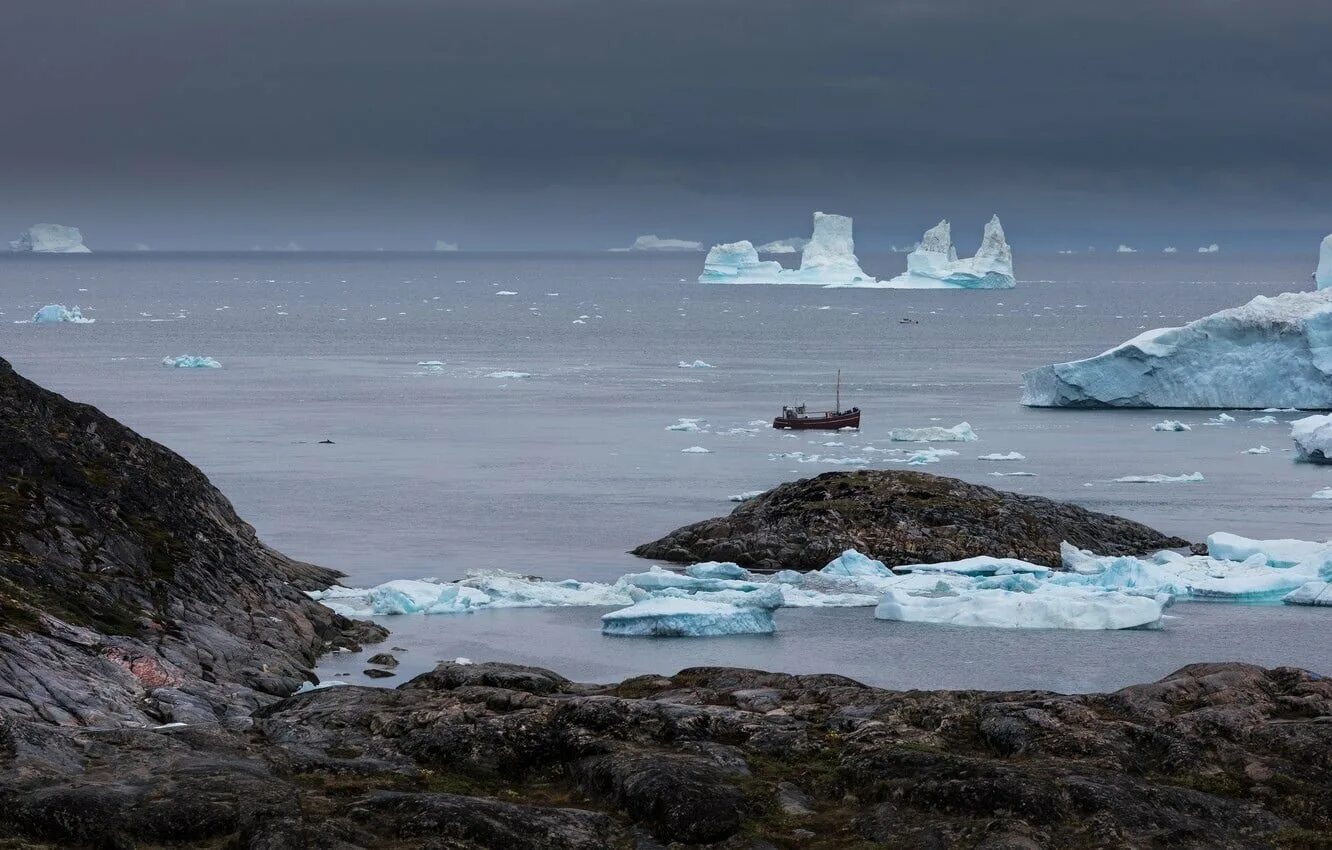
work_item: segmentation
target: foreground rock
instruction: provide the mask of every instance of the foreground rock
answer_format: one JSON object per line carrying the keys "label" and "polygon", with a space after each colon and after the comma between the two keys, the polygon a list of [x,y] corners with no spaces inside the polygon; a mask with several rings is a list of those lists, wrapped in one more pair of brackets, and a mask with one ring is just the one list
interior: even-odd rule
{"label": "foreground rock", "polygon": [[847,549],[855,549],[890,566],[958,560],[978,556],[1017,558],[1059,569],[1061,541],[1108,555],[1136,554],[1188,545],[1187,541],[1161,534],[1139,523],[1039,497],[1022,495],[919,472],[892,470],[864,470],[852,472],[832,472],[782,485],[741,504],[730,515],[694,523],[632,550],[638,556],[675,562],[730,561],[754,569],[819,569]]}
{"label": "foreground rock", "polygon": [[289,694],[314,675],[309,671],[322,651],[381,637],[383,630],[343,618],[299,592],[332,584],[339,573],[290,560],[264,546],[199,470],[171,451],[139,435],[89,406],[73,403],[18,376],[7,362],[0,360],[0,713],[6,718],[89,725],[219,721],[246,725],[251,710]]}
{"label": "foreground rock", "polygon": [[546,670],[497,664],[446,664],[391,691],[349,686],[304,693],[260,709],[248,735],[210,727],[93,731],[11,718],[0,730],[0,795],[7,801],[0,839],[78,846],[561,848],[630,848],[677,842],[738,848],[779,847],[1314,847],[1332,826],[1332,682],[1289,667],[1271,670],[1240,664],[1194,664],[1157,683],[1100,695],[1067,696],[1049,693],[888,692],[832,675],[795,676],[725,668],[694,668],[668,678],[647,676],[604,687],[578,685]]}

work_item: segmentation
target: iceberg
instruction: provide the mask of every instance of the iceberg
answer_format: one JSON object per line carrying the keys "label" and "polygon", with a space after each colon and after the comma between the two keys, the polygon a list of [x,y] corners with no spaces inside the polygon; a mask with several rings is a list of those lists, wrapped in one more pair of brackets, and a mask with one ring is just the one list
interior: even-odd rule
{"label": "iceberg", "polygon": [[993,453],[979,456],[977,460],[984,461],[1019,461],[1026,460],[1025,456],[1015,451],[1006,453]]}
{"label": "iceberg", "polygon": [[904,565],[895,567],[896,572],[911,573],[947,573],[971,576],[990,576],[1028,573],[1046,577],[1052,572],[1051,568],[1014,558],[1001,558],[986,556],[977,556],[955,561]]}
{"label": "iceberg", "polygon": [[1315,275],[1316,288],[1320,290],[1332,287],[1332,233],[1323,239],[1320,245],[1319,259]]}
{"label": "iceberg", "polygon": [[696,445],[679,450],[683,453],[698,454],[712,453],[711,450]]}
{"label": "iceberg", "polygon": [[916,452],[907,457],[906,462],[909,465],[920,465],[939,462],[942,457],[959,455],[955,450],[943,449],[926,448]]}
{"label": "iceberg", "polygon": [[949,428],[934,426],[919,428],[913,428],[893,429],[889,431],[888,437],[890,441],[899,442],[929,442],[946,441],[971,442],[979,439],[977,435],[967,421]]}
{"label": "iceberg", "polygon": [[52,304],[40,308],[34,315],[31,321],[35,323],[69,323],[82,324],[95,322],[94,318],[85,318],[77,305],[70,309],[60,304]]}
{"label": "iceberg", "polygon": [[1113,480],[1117,483],[1158,484],[1167,483],[1197,483],[1205,480],[1201,473],[1196,472],[1177,475],[1158,474],[1142,475],[1133,475],[1123,476]]}
{"label": "iceberg", "polygon": [[1132,247],[1125,244],[1120,244],[1115,251],[1118,253],[1137,253],[1137,249],[1132,248]]}
{"label": "iceberg", "polygon": [[8,243],[12,252],[44,253],[92,253],[83,243],[79,228],[53,224],[34,224],[22,233],[19,238]]}
{"label": "iceberg", "polygon": [[703,360],[695,360],[691,362],[687,361],[679,361],[678,368],[716,368]]}
{"label": "iceberg", "polygon": [[644,600],[624,609],[607,613],[601,617],[602,634],[620,636],[682,637],[699,637],[744,634],[771,634],[775,629],[771,612],[764,608],[739,606],[725,603],[683,598],[655,598]]}
{"label": "iceberg", "polygon": [[1152,430],[1158,432],[1183,432],[1191,430],[1191,426],[1175,420],[1166,420],[1152,425]]}
{"label": "iceberg", "polygon": [[1313,542],[1294,539],[1254,539],[1217,531],[1206,538],[1208,555],[1214,558],[1231,561],[1245,561],[1258,556],[1265,565],[1276,568],[1291,568],[1308,563],[1318,570],[1332,569],[1332,542]]}
{"label": "iceberg", "polygon": [[732,562],[703,562],[687,566],[685,570],[686,575],[695,578],[708,579],[712,578],[734,580],[743,580],[751,577],[751,573],[747,570]]}
{"label": "iceberg", "polygon": [[1297,460],[1311,463],[1324,464],[1332,463],[1332,415],[1313,415],[1293,421],[1291,435],[1296,448]]}
{"label": "iceberg", "polygon": [[164,357],[162,361],[163,366],[178,368],[221,368],[222,364],[212,357],[191,355],[172,356]]}
{"label": "iceberg", "polygon": [[767,491],[761,490],[755,490],[751,491],[746,491],[729,496],[727,500],[734,502],[741,502],[748,501],[761,495]]}
{"label": "iceberg", "polygon": [[1220,249],[1218,244],[1212,242],[1210,245],[1199,247],[1196,252],[1203,254],[1218,253]]}
{"label": "iceberg", "polygon": [[521,379],[531,377],[531,373],[527,373],[518,371],[506,370],[501,370],[492,372],[486,374],[485,377],[497,379]]}
{"label": "iceberg", "polygon": [[1332,606],[1332,582],[1322,581],[1312,581],[1306,583],[1282,598],[1284,604],[1316,606]]}
{"label": "iceberg", "polygon": [[673,251],[694,252],[702,250],[702,243],[694,241],[659,237],[655,234],[639,235],[630,247],[626,248],[610,249],[614,251],[631,251],[635,252],[654,251]]}
{"label": "iceberg", "polygon": [[438,252],[457,252],[459,248],[458,244],[441,240],[435,240],[433,251]]}
{"label": "iceberg", "polygon": [[778,254],[792,254],[801,252],[810,240],[804,238],[795,237],[776,240],[757,246],[756,250],[761,253]]}
{"label": "iceberg", "polygon": [[1095,357],[1031,369],[1023,375],[1022,404],[1035,407],[1262,408],[1271,407],[1332,408],[1332,293],[1332,289],[1256,297],[1243,306],[1226,309],[1180,327],[1150,330]]}
{"label": "iceberg", "polygon": [[868,557],[854,549],[847,549],[840,556],[827,564],[819,572],[824,576],[831,576],[852,578],[873,577],[890,577],[895,574],[882,562]]}
{"label": "iceberg", "polygon": [[708,252],[699,283],[761,284],[800,284],[833,287],[874,285],[874,279],[862,270],[854,253],[853,220],[846,216],[815,212],[813,219],[813,235],[803,247],[800,268],[786,269],[776,261],[759,261],[757,249],[748,240],[714,245]]}
{"label": "iceberg", "polygon": [[919,289],[1002,289],[1015,287],[1012,253],[998,216],[994,215],[985,226],[980,247],[973,258],[959,259],[951,239],[951,226],[946,219],[926,231],[919,246],[907,255],[907,272],[877,285],[884,288]]}
{"label": "iceberg", "polygon": [[1070,587],[1015,581],[1006,584],[1019,590],[1000,587],[968,589],[943,593],[916,593],[900,590],[887,591],[873,613],[876,619],[975,627],[1040,629],[1112,630],[1158,626],[1168,598],[1131,595],[1115,591]]}

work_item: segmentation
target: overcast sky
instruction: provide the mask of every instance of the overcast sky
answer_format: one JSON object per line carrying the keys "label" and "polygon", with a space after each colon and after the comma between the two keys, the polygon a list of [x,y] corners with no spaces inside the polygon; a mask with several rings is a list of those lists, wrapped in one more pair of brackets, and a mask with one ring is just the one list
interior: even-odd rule
{"label": "overcast sky", "polygon": [[1297,247],[1332,230],[1332,5],[1328,0],[1031,0],[148,0],[49,0],[6,4],[0,12],[0,225],[5,235],[38,220],[80,225],[91,247],[245,247],[299,242],[307,247],[426,248],[438,238],[477,248],[606,248],[645,232],[703,241],[806,234],[813,209],[853,214],[862,251],[909,241],[941,217],[951,218],[962,251],[973,249],[983,220],[999,211],[1014,243],[1043,248],[1217,242],[1238,247]]}

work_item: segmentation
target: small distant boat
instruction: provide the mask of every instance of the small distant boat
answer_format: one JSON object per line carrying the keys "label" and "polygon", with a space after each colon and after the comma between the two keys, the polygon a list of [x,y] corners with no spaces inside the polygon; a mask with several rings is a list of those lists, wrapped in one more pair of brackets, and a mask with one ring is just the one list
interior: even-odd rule
{"label": "small distant boat", "polygon": [[805,403],[794,407],[783,407],[782,414],[773,420],[773,429],[819,430],[838,430],[844,428],[859,429],[861,413],[858,407],[842,410],[840,404],[840,369],[837,375],[837,386],[834,410],[817,413],[807,412]]}

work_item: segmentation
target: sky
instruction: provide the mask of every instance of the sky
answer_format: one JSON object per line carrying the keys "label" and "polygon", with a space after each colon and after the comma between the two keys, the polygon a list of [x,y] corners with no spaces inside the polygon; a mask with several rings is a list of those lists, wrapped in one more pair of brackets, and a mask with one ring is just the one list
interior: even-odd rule
{"label": "sky", "polygon": [[1026,0],[132,0],[48,0],[5,5],[0,12],[0,78],[7,82],[0,122],[0,237],[40,220],[79,226],[93,249],[145,245],[165,249],[269,247],[427,249],[439,238],[473,249],[606,249],[647,233],[708,242],[807,235],[814,209],[853,215],[862,251],[909,243],[944,217],[965,254],[992,211],[1002,216],[1012,243],[1037,249],[1208,244],[1254,250],[1297,249],[1332,230],[1332,4],[1322,0]]}

